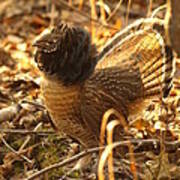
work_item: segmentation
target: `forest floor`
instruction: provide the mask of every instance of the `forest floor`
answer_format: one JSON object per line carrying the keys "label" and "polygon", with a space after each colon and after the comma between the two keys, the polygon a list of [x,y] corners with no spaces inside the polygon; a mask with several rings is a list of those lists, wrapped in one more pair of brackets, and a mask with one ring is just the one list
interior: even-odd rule
{"label": "forest floor", "polygon": [[[93,41],[100,48],[104,45],[106,41],[125,26],[127,19],[126,20],[127,5],[123,4],[118,12],[115,13],[105,26],[99,19],[100,9],[97,7],[97,22],[90,21],[91,7],[86,0],[82,7],[75,0],[72,8],[66,3],[62,3],[62,1],[54,0],[55,6],[51,6],[51,1],[41,0],[0,0],[0,180],[7,179],[17,180],[26,178],[44,168],[67,159],[83,150],[77,142],[63,134],[57,134],[52,127],[51,120],[43,104],[40,89],[40,74],[34,61],[34,52],[35,48],[32,45],[39,34],[48,28],[51,24],[55,24],[60,19],[70,22],[86,28],[92,33]],[[176,179],[180,179],[180,108],[180,62],[177,58],[177,67],[174,80],[174,87],[167,101],[163,103],[161,100],[146,111],[144,116],[138,121],[134,123],[130,129],[131,133],[130,139],[136,138],[142,140],[142,144],[135,149],[134,154],[139,172],[140,179],[151,179],[166,176]],[[93,160],[89,166],[82,172],[77,171],[69,174],[65,179],[96,179],[97,156],[93,156]],[[129,165],[131,161],[128,161],[130,155],[125,147],[126,156],[122,160],[120,165],[115,168],[116,175],[117,179],[133,179],[133,174]],[[136,0],[129,10],[129,23],[137,19],[147,15],[148,7],[144,2]],[[58,179],[63,176],[70,170],[74,163],[62,167],[53,169],[41,175],[36,179]],[[117,5],[118,1],[112,1],[107,8],[114,9]],[[145,139],[150,139],[157,140],[156,148],[153,141],[149,144],[143,143]],[[168,112],[164,113],[159,113],[162,106],[165,106]],[[155,4],[152,9],[156,8],[160,4]]]}

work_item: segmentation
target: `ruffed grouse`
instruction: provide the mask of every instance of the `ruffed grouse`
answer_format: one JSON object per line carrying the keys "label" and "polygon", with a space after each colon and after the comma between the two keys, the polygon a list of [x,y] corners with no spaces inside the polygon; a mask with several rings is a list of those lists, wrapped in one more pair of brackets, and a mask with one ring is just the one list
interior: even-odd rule
{"label": "ruffed grouse", "polygon": [[43,75],[41,86],[44,99],[46,106],[57,129],[76,139],[86,147],[90,147],[97,146],[99,142],[100,127],[103,114],[109,109],[113,108],[123,115],[127,120],[130,115],[135,114],[145,108],[144,102],[148,99],[152,99],[167,96],[171,87],[172,71],[172,54],[171,49],[164,44],[164,36],[163,23],[157,19],[149,19],[145,20],[139,20],[124,30],[116,34],[105,46],[101,52],[97,51],[96,46],[91,43],[91,39],[89,33],[84,29],[63,23],[61,23],[48,34],[40,38],[35,44],[37,48],[35,59]]}

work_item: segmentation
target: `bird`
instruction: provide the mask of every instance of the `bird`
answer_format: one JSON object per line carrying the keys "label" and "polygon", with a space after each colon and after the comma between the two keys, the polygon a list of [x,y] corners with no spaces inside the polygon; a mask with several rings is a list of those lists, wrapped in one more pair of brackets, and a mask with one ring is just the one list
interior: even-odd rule
{"label": "bird", "polygon": [[93,42],[88,31],[81,27],[64,22],[57,24],[51,32],[39,38],[34,45],[36,47],[35,60],[42,76],[41,87],[42,96],[47,109],[57,130],[64,133],[80,142],[84,148],[90,148],[98,146],[99,142],[100,130],[103,114],[109,109],[113,108],[123,116],[128,122],[130,117],[143,111],[146,106],[146,101],[155,99],[168,97],[169,92],[172,86],[173,70],[173,55],[171,47],[167,46],[165,42],[165,36],[163,24],[159,19],[142,19],[137,21],[123,30],[115,34],[105,45],[100,51]]}

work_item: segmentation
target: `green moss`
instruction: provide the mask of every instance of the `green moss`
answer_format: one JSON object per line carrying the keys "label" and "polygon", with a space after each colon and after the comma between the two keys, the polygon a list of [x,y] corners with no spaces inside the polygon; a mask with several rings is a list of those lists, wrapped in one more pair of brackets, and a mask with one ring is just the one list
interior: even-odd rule
{"label": "green moss", "polygon": [[78,171],[73,171],[69,176],[72,178],[79,178],[80,176],[80,172]]}
{"label": "green moss", "polygon": [[[37,165],[39,169],[45,168],[46,167],[52,164],[59,162],[62,158],[64,159],[67,154],[68,144],[61,136],[54,135],[50,135],[45,139],[45,143],[41,145],[40,145],[36,148],[35,148],[33,157],[35,157],[38,163]],[[48,177],[53,180],[54,179],[56,179],[64,174],[63,169],[64,168],[58,168],[53,170],[48,173]]]}

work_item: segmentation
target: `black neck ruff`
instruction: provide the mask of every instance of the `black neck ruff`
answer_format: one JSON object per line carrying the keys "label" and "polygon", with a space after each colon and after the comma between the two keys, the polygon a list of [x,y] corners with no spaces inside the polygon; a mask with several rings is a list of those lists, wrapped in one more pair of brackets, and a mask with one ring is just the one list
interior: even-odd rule
{"label": "black neck ruff", "polygon": [[97,52],[95,46],[91,44],[91,40],[88,32],[81,28],[72,26],[62,23],[61,23],[48,34],[39,39],[34,45],[38,47],[37,51],[35,55],[35,61],[37,62],[39,69],[45,73],[45,75],[51,76],[55,76],[65,84],[73,84],[84,81],[86,79],[92,74],[96,64],[96,60],[95,56]]}

